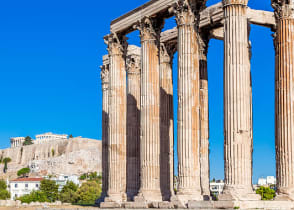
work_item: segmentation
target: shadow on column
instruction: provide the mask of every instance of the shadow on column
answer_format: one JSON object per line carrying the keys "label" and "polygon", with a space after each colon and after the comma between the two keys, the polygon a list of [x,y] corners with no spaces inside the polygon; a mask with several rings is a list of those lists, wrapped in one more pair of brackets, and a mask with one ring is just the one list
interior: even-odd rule
{"label": "shadow on column", "polygon": [[163,88],[160,88],[160,101],[161,99],[160,106],[160,185],[162,196],[164,201],[169,201],[171,197],[172,193],[173,186],[171,186],[171,185],[173,178],[173,173],[171,174],[171,170],[173,171],[173,164],[171,164],[170,155],[170,153],[172,153],[172,159],[173,157],[173,149],[171,152],[170,150],[171,145],[170,140],[170,131],[171,121],[173,118],[173,95],[168,94]]}
{"label": "shadow on column", "polygon": [[140,186],[140,110],[136,107],[138,107],[136,98],[132,95],[128,93],[127,100],[127,144],[126,142],[127,149],[127,171],[126,184],[128,200],[133,202],[135,196],[138,194]]}
{"label": "shadow on column", "polygon": [[109,119],[109,115],[107,112],[103,111],[102,114],[102,192],[100,198],[99,198],[95,201],[95,205],[100,206],[100,203],[104,202],[105,198],[106,196],[107,198],[108,186],[109,175],[108,173],[109,169],[108,162],[108,141],[109,141],[108,137]]}

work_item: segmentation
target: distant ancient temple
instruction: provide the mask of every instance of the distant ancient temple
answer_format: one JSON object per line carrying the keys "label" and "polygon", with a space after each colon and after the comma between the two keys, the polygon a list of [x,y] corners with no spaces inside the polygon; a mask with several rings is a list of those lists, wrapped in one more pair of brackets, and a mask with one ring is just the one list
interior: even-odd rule
{"label": "distant ancient temple", "polygon": [[[68,135],[64,134],[54,134],[51,132],[46,133],[37,135],[36,134],[36,139],[34,140],[33,141],[34,144],[40,144],[47,143],[53,141],[60,140],[64,140],[68,139]],[[11,148],[19,147],[23,146],[24,140],[25,142],[25,137],[12,137],[14,138],[10,138]]]}

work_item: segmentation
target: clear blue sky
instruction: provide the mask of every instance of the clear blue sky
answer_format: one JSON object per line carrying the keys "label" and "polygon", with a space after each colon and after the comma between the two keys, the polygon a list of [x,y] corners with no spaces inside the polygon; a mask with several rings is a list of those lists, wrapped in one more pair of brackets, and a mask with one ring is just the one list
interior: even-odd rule
{"label": "clear blue sky", "polygon": [[[101,56],[107,53],[102,37],[109,32],[109,25],[111,20],[146,2],[148,0],[128,0],[124,1],[116,0],[109,1],[89,0],[80,1],[76,0],[52,0],[48,1],[32,0],[13,0],[0,2],[0,99],[0,147],[5,148],[9,146],[9,137],[18,136],[34,135],[48,131],[70,134],[92,138],[101,139],[101,89],[99,67],[102,63]],[[254,121],[254,181],[260,176],[275,175],[274,134],[274,50],[270,29],[252,26],[251,37],[253,53],[252,60]],[[223,45],[221,41],[211,40],[208,57],[210,114],[211,174],[211,178],[223,178]],[[249,4],[251,8],[271,11],[270,0],[251,0]],[[131,44],[139,44],[138,33],[136,32],[129,35]],[[175,25],[174,20],[170,18],[167,22],[165,30]],[[175,92],[177,87],[176,76],[176,61],[175,64]],[[208,0],[208,6],[219,1]]]}

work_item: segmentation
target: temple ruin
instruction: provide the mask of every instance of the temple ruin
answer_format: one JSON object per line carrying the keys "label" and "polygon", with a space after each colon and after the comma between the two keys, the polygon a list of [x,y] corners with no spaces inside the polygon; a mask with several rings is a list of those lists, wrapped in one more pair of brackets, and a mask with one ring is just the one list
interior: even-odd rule
{"label": "temple ruin", "polygon": [[[207,208],[242,206],[242,201],[251,207],[269,206],[291,206],[294,199],[294,156],[293,152],[294,124],[293,96],[294,51],[294,0],[271,0],[275,12],[256,10],[248,7],[248,0],[225,0],[206,8],[206,0],[152,0],[147,3],[112,21],[110,28],[111,33],[105,37],[109,54],[103,57],[101,76],[103,91],[103,202],[100,206],[104,208],[114,207],[137,208],[179,208],[203,206],[207,205]],[[252,190],[252,155],[253,147],[251,66],[250,68],[251,48],[249,40],[250,23],[269,28],[273,31],[276,56],[276,135],[277,197],[271,204],[262,203],[259,196]],[[212,202],[210,197],[209,182],[209,127],[207,59],[208,43],[212,38],[224,41],[224,144],[225,184],[224,193],[219,196],[219,201]],[[177,137],[174,137],[173,126],[173,55],[178,51],[178,93]],[[174,144],[178,145],[178,189],[175,194],[173,187],[174,165]],[[141,46],[128,45],[126,35],[136,30],[140,32]],[[166,31],[162,31],[165,19],[175,16],[177,27]]]}

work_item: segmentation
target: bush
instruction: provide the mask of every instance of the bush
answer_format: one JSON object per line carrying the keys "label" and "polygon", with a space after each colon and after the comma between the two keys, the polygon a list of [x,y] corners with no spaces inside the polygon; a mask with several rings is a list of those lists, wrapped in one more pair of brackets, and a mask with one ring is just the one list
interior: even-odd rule
{"label": "bush", "polygon": [[94,205],[97,198],[99,198],[101,193],[101,185],[99,184],[95,181],[90,181],[83,183],[81,187],[77,190],[77,198],[76,203],[82,205]]}
{"label": "bush", "polygon": [[261,186],[261,187],[256,190],[256,193],[261,195],[261,199],[264,200],[273,200],[275,196],[275,190],[271,189],[268,187]]}
{"label": "bush", "polygon": [[75,184],[71,181],[67,182],[66,184],[61,191],[59,195],[59,200],[65,203],[75,203],[77,199],[77,195],[76,191],[78,190],[78,185]]}
{"label": "bush", "polygon": [[40,191],[32,191],[30,194],[22,196],[22,197],[17,198],[17,200],[19,200],[23,203],[40,202],[49,202],[49,200],[47,198],[45,193]]}
{"label": "bush", "polygon": [[8,192],[6,182],[4,180],[0,180],[0,200],[5,200],[10,198],[10,192]]}

